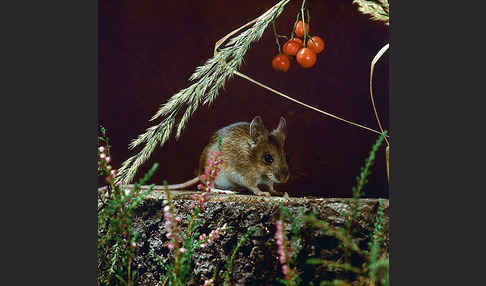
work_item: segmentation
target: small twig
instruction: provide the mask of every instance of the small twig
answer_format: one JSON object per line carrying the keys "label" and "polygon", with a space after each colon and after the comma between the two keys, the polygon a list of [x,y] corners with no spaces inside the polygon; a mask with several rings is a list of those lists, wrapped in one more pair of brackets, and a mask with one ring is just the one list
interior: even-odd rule
{"label": "small twig", "polygon": [[293,26],[291,34],[291,39],[294,39],[295,34],[295,30],[300,17],[300,13],[298,13],[297,16],[296,20]]}
{"label": "small twig", "polygon": [[[370,72],[370,81],[369,79],[370,95],[371,101],[375,116],[377,120],[380,129],[383,134],[383,129],[380,120],[375,106],[372,88],[372,84],[373,72],[375,64],[388,49],[390,44],[386,44],[385,46],[380,49],[373,59],[371,63]],[[389,142],[385,136],[385,140],[388,146],[390,145]]]}
{"label": "small twig", "polygon": [[281,51],[281,47],[278,39],[278,35],[276,31],[275,22],[275,20],[272,21],[272,26],[275,38],[276,43],[278,47],[279,54],[283,53]]}
{"label": "small twig", "polygon": [[342,118],[314,107],[304,103],[284,94],[269,87],[243,74],[237,71],[234,71],[234,75],[235,74],[256,84],[285,98],[299,104],[316,111],[331,117],[347,123],[356,126],[370,131],[378,134],[382,134],[382,132],[378,131],[351,121]]}
{"label": "small twig", "polygon": [[302,18],[303,27],[304,35],[303,44],[304,48],[307,47],[306,40],[307,32],[305,27],[306,21],[305,23],[304,12],[305,1],[307,0],[303,0],[301,8]]}

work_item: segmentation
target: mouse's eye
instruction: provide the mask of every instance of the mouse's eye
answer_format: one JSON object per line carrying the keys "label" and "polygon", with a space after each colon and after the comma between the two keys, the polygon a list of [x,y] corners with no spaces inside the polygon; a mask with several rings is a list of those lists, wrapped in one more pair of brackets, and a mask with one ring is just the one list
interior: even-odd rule
{"label": "mouse's eye", "polygon": [[273,159],[272,155],[268,154],[265,154],[263,158],[265,163],[268,164],[272,164],[273,160]]}
{"label": "mouse's eye", "polygon": [[289,163],[289,157],[287,154],[285,157],[286,162]]}

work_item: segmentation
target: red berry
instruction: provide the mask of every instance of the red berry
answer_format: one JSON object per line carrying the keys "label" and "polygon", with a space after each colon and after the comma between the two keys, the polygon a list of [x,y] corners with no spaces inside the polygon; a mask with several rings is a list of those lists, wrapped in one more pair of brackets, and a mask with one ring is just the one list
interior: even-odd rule
{"label": "red berry", "polygon": [[302,39],[298,38],[299,37],[295,37],[291,40],[293,40],[299,43],[299,44],[302,48],[303,43]]}
{"label": "red berry", "polygon": [[[303,22],[300,20],[297,24],[295,30],[295,34],[300,37],[303,37],[304,35],[304,29]],[[306,22],[305,24],[305,31],[308,35],[310,31],[309,29],[309,26]]]}
{"label": "red berry", "polygon": [[290,65],[290,62],[286,54],[279,54],[272,59],[272,64],[273,68],[277,71],[281,71],[280,70],[285,72],[289,69]]}
{"label": "red berry", "polygon": [[295,56],[298,51],[302,46],[302,43],[300,43],[297,41],[292,40],[288,40],[283,46],[283,53],[287,55],[290,55]]}
{"label": "red berry", "polygon": [[296,56],[296,59],[299,64],[303,67],[305,68],[309,68],[313,66],[316,62],[316,59],[317,57],[314,51],[313,51],[309,48],[303,48],[299,50]]}
{"label": "red berry", "polygon": [[307,47],[313,50],[316,54],[321,53],[325,46],[323,39],[317,36],[313,36],[312,38],[307,41]]}

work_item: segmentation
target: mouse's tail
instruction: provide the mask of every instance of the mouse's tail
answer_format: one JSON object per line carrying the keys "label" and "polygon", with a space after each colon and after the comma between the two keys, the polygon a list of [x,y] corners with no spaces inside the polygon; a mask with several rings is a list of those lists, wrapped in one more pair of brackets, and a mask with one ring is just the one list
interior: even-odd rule
{"label": "mouse's tail", "polygon": [[[168,185],[167,188],[170,190],[181,189],[186,188],[193,185],[198,184],[196,183],[200,182],[199,176],[196,177],[190,180],[183,183],[177,184]],[[165,188],[163,185],[162,187],[165,189]]]}
{"label": "mouse's tail", "polygon": [[[184,183],[168,185],[167,188],[169,190],[174,190],[186,188],[196,184],[201,181],[200,180],[198,176]],[[165,186],[161,185],[156,185],[151,188],[154,190],[165,190],[166,188]],[[123,185],[123,189],[129,190],[134,188],[136,186],[132,184],[128,184],[130,185]],[[142,190],[145,190],[150,188],[151,187],[147,185],[146,186],[142,186],[138,187]],[[108,186],[105,186],[100,188],[97,190],[99,191],[107,190]]]}

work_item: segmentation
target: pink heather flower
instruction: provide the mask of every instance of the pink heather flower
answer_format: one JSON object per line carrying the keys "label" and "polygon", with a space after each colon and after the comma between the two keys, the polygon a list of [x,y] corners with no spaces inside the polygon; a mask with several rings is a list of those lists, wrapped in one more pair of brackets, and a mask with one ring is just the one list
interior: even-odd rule
{"label": "pink heather flower", "polygon": [[199,240],[202,244],[201,245],[203,248],[212,243],[217,239],[218,239],[223,231],[227,229],[227,224],[225,224],[222,228],[218,227],[217,229],[211,231],[209,235],[204,234],[204,233],[199,236]]}
{"label": "pink heather flower", "polygon": [[168,232],[171,228],[171,224],[169,220],[166,220],[165,223],[165,227]]}
{"label": "pink heather flower", "polygon": [[214,282],[213,279],[207,279],[209,280],[205,280],[203,285],[201,286],[209,286],[213,285]]}
{"label": "pink heather flower", "polygon": [[117,171],[115,170],[111,170],[111,173],[114,177],[117,173]]}
{"label": "pink heather flower", "polygon": [[200,175],[200,179],[202,183],[197,185],[197,189],[204,191],[200,196],[194,193],[193,197],[200,209],[203,210],[205,205],[209,198],[209,194],[211,190],[214,186],[214,181],[218,174],[219,170],[217,167],[218,164],[222,163],[222,161],[216,158],[222,153],[218,151],[209,151],[213,158],[208,158],[208,163],[204,168],[204,174]]}
{"label": "pink heather flower", "polygon": [[104,159],[106,156],[106,154],[102,153],[98,156],[102,159]]}
{"label": "pink heather flower", "polygon": [[137,247],[137,244],[134,242],[132,242],[132,247],[135,248]]}
{"label": "pink heather flower", "polygon": [[182,242],[182,238],[181,238],[179,233],[180,231],[177,225],[178,222],[182,221],[181,217],[174,218],[170,211],[170,206],[166,205],[163,209],[164,221],[165,219],[164,224],[166,232],[166,237],[171,240],[167,245],[167,246],[171,251],[173,250],[175,246],[175,242],[179,242],[180,243]]}
{"label": "pink heather flower", "polygon": [[105,160],[108,164],[111,160],[111,157],[109,156],[108,155],[105,159]]}
{"label": "pink heather flower", "polygon": [[[283,223],[281,220],[277,220],[276,223],[276,231],[275,235],[276,241],[278,247],[279,261],[282,266],[282,272],[287,280],[291,280],[291,275],[289,272],[289,268],[286,262],[287,257],[285,253],[285,247],[284,240],[285,236],[283,232]],[[292,250],[291,248],[288,252],[289,256],[291,256]]]}
{"label": "pink heather flower", "polygon": [[180,253],[185,253],[186,251],[186,249],[185,248],[181,248],[179,249]]}
{"label": "pink heather flower", "polygon": [[189,205],[190,209],[194,209],[195,207],[195,203],[193,203],[195,202],[191,203],[190,207]]}
{"label": "pink heather flower", "polygon": [[103,153],[105,149],[103,146],[101,146],[98,148],[99,152]]}
{"label": "pink heather flower", "polygon": [[282,272],[285,276],[288,272],[288,270],[287,265],[283,264],[285,265],[282,265]]}

